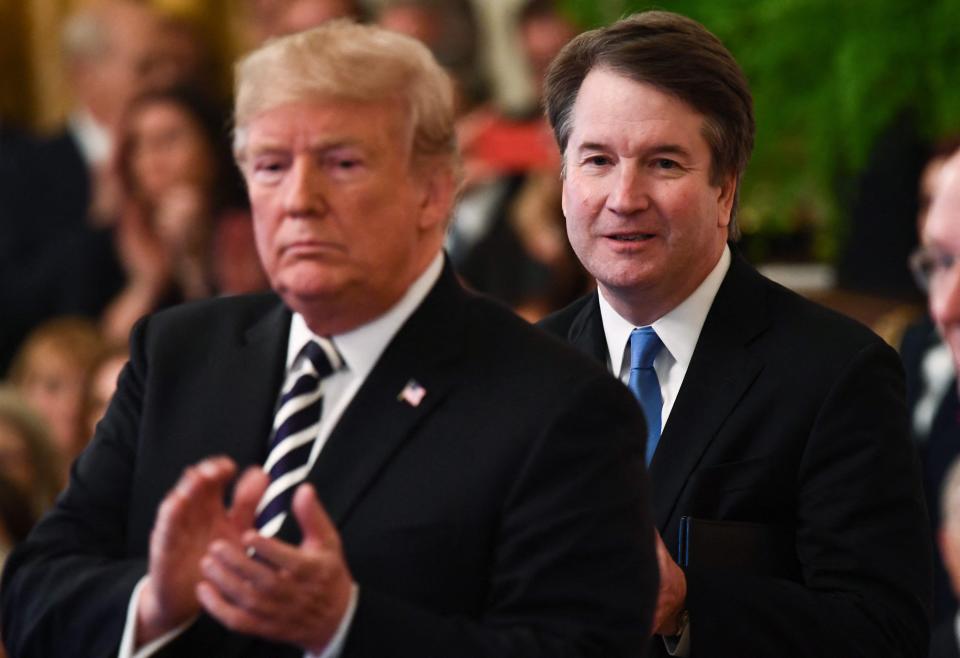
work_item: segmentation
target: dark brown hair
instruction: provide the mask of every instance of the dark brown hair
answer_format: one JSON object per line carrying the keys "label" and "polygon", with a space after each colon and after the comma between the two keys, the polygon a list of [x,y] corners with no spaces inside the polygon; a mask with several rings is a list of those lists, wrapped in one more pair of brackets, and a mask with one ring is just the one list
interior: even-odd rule
{"label": "dark brown hair", "polygon": [[711,184],[719,184],[727,175],[734,174],[738,182],[728,233],[733,240],[740,234],[735,219],[740,182],[753,150],[755,128],[752,98],[746,78],[736,61],[720,40],[699,23],[687,17],[664,11],[648,11],[635,14],[606,27],[583,33],[567,44],[551,65],[545,84],[545,103],[546,113],[561,151],[565,152],[572,127],[572,109],[582,82],[593,68],[604,68],[638,82],[649,84],[681,100],[705,116],[704,136],[711,150]]}

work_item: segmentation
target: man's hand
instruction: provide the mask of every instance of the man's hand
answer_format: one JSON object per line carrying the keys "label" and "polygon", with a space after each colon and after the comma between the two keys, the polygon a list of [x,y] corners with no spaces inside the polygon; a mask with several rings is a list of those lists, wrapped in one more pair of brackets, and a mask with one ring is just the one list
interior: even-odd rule
{"label": "man's hand", "polygon": [[317,499],[312,485],[299,485],[293,498],[292,510],[302,529],[303,539],[299,546],[292,546],[275,539],[263,537],[252,530],[244,534],[243,541],[248,550],[228,541],[215,541],[202,562],[204,580],[197,586],[197,595],[206,611],[230,629],[275,641],[293,644],[313,653],[321,653],[335,634],[348,608],[353,581],[342,552],[338,533]]}
{"label": "man's hand", "polygon": [[244,531],[252,527],[256,506],[269,481],[260,469],[248,469],[237,484],[231,509],[226,511],[223,502],[224,491],[236,472],[236,465],[227,457],[213,457],[186,469],[178,482],[161,504],[151,535],[148,578],[138,601],[136,640],[137,647],[146,644],[190,619],[201,611],[195,589],[201,578],[201,560],[213,541],[229,542],[239,547]]}
{"label": "man's hand", "polygon": [[674,561],[664,544],[658,532],[655,530],[656,550],[660,576],[660,584],[653,626],[653,634],[672,636],[677,633],[679,616],[684,608],[687,588],[685,574]]}

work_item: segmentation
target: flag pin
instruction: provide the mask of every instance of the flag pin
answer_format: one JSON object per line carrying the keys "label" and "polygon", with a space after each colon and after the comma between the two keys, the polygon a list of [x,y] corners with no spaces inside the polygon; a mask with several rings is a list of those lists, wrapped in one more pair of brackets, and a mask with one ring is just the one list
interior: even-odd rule
{"label": "flag pin", "polygon": [[397,397],[397,401],[403,401],[413,407],[417,407],[421,403],[427,392],[415,379],[410,379],[407,383]]}

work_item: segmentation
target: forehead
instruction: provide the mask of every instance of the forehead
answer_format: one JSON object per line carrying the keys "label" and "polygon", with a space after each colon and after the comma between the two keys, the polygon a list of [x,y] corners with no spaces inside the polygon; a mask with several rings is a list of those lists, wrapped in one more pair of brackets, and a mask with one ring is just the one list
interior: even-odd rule
{"label": "forehead", "polygon": [[413,140],[406,113],[397,101],[363,102],[330,99],[293,102],[267,109],[250,119],[246,126],[248,148],[283,146],[288,147],[311,147],[333,143],[351,143],[373,148],[407,151]]}
{"label": "forehead", "polygon": [[937,179],[936,189],[924,229],[924,242],[940,245],[960,254],[960,151],[945,163]]}
{"label": "forehead", "polygon": [[703,136],[704,116],[679,98],[664,92],[650,84],[636,81],[606,68],[593,68],[581,84],[572,110],[572,130],[569,148],[585,142],[598,142],[629,151],[649,147],[654,143],[665,139],[694,150],[700,148],[707,150],[708,146]]}

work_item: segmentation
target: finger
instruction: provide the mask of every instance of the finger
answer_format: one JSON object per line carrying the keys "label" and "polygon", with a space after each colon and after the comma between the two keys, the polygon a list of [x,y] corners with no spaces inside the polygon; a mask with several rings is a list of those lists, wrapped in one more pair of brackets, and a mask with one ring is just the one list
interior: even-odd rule
{"label": "finger", "polygon": [[265,637],[273,637],[276,632],[274,621],[260,617],[254,612],[234,604],[227,599],[210,583],[204,581],[197,585],[196,594],[201,606],[212,616],[229,629],[237,632]]}
{"label": "finger", "polygon": [[301,545],[306,548],[326,548],[339,551],[340,540],[336,528],[317,498],[314,488],[308,482],[299,486],[293,496],[292,509],[301,529],[303,538]]}
{"label": "finger", "polygon": [[213,542],[205,557],[211,558],[224,568],[229,570],[239,578],[252,583],[256,588],[266,590],[275,584],[278,576],[277,569],[269,565],[265,561],[249,555],[247,551],[231,543],[220,540]]}
{"label": "finger", "polygon": [[197,464],[186,469],[175,487],[175,491],[184,496],[208,495],[214,492],[222,492],[225,487],[234,476],[236,471],[236,466],[232,460],[223,456],[218,456],[203,460]]}
{"label": "finger", "polygon": [[228,515],[237,531],[241,532],[253,526],[256,514],[256,508],[265,491],[269,484],[269,478],[260,467],[252,466],[244,471],[236,485],[231,508]]}
{"label": "finger", "polygon": [[[249,611],[264,619],[273,618],[276,614],[278,598],[275,594],[276,588],[261,589],[254,580],[245,578],[227,563],[212,553],[208,553],[201,562],[201,568],[204,580],[216,589],[217,593],[232,604]],[[270,580],[271,576],[259,573],[257,577],[265,581]]]}
{"label": "finger", "polygon": [[242,540],[245,547],[252,552],[256,559],[265,562],[267,566],[278,569],[282,568],[293,571],[303,560],[303,556],[299,547],[293,546],[275,538],[265,537],[252,530],[244,534]]}

